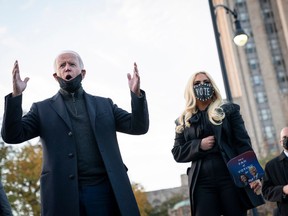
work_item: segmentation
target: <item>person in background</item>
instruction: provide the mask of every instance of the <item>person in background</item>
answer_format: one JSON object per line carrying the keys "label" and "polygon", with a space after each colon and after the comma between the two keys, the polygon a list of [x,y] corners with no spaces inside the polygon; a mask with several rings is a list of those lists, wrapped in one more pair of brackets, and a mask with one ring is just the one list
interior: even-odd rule
{"label": "person in background", "polygon": [[258,179],[258,177],[259,179],[257,170],[255,166],[250,166],[249,169],[249,173],[250,173],[252,177],[252,181]]}
{"label": "person in background", "polygon": [[23,94],[29,78],[21,79],[19,65],[16,60],[12,71],[13,79],[13,92],[5,97],[5,109],[2,130],[2,138],[6,143],[15,144],[40,136],[43,149],[43,163],[40,181],[41,187],[41,216],[65,215],[74,216],[92,216],[96,215],[107,216],[140,216],[139,211],[127,173],[127,168],[122,160],[117,140],[116,132],[120,132],[133,135],[145,134],[149,127],[149,120],[148,109],[145,92],[140,89],[140,76],[135,62],[133,75],[127,74],[131,97],[131,113],[120,108],[110,99],[91,95],[85,92],[81,83],[86,74],[83,62],[78,53],[69,50],[59,53],[54,62],[54,77],[60,86],[58,93],[52,97],[37,103],[33,103],[29,112],[22,117],[22,110],[21,106]]}
{"label": "person in background", "polygon": [[186,105],[183,112],[176,120],[176,133],[172,153],[175,161],[180,163],[191,162],[191,167],[187,170],[189,185],[191,212],[193,216],[202,216],[206,215],[213,216],[242,216],[247,214],[247,210],[255,207],[264,204],[263,196],[255,194],[261,189],[261,181],[255,181],[243,188],[237,188],[230,174],[226,164],[227,161],[236,156],[247,151],[252,150],[250,138],[245,128],[244,122],[240,114],[240,109],[239,105],[231,103],[224,104],[218,88],[210,75],[206,72],[197,72],[191,76],[186,86],[184,95],[186,101]]}
{"label": "person in background", "polygon": [[12,216],[12,212],[11,207],[5,192],[2,184],[0,180],[0,216]]}
{"label": "person in background", "polygon": [[267,162],[265,168],[265,174],[263,179],[263,183],[262,192],[265,199],[271,202],[277,202],[277,208],[274,214],[276,216],[288,216],[288,127],[284,127],[280,133],[280,143],[283,148],[281,154]]}
{"label": "person in background", "polygon": [[239,178],[240,180],[243,184],[243,185],[247,186],[245,185],[248,185],[248,178],[245,174],[241,174]]}

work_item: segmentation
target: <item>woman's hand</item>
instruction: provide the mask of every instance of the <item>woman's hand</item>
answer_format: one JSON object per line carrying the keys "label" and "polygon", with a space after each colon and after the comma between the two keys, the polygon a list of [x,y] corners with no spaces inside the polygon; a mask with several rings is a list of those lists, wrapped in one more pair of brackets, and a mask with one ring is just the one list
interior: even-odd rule
{"label": "woman's hand", "polygon": [[203,138],[200,145],[200,148],[205,151],[212,149],[215,144],[215,137],[213,136],[209,136],[204,138]]}
{"label": "woman's hand", "polygon": [[249,183],[250,187],[250,188],[254,190],[254,194],[255,192],[258,196],[259,195],[261,194],[262,184],[260,180],[259,179],[252,182]]}

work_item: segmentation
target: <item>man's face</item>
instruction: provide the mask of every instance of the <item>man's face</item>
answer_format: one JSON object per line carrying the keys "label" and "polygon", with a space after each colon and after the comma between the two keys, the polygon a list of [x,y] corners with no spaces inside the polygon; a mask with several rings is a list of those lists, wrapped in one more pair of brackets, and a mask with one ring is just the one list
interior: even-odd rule
{"label": "man's face", "polygon": [[250,172],[254,177],[257,173],[257,172],[256,168],[252,167],[254,168],[251,168]]}
{"label": "man's face", "polygon": [[78,60],[77,56],[71,53],[66,53],[59,55],[57,59],[56,60],[56,65],[57,76],[62,78],[63,79],[68,81],[69,80],[73,79],[82,72],[83,72],[83,77],[84,79],[85,71],[83,70],[81,70],[79,59]]}
{"label": "man's face", "polygon": [[245,175],[241,175],[240,178],[242,182],[246,182],[247,181],[247,177]]}

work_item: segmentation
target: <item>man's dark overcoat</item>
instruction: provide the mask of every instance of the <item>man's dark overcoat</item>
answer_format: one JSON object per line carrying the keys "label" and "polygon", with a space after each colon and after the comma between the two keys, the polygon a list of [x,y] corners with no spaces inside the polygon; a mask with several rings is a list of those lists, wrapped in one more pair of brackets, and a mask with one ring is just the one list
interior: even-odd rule
{"label": "man's dark overcoat", "polygon": [[0,180],[0,216],[12,216],[12,212],[11,207],[5,192],[2,184]]}
{"label": "man's dark overcoat", "polygon": [[[220,146],[222,149],[221,153],[224,161],[228,161],[238,155],[247,151],[252,150],[250,138],[245,128],[244,122],[240,113],[240,106],[232,103],[227,103],[222,106],[223,110],[225,113],[225,117],[220,125],[213,125],[214,134],[216,142],[216,145]],[[197,135],[192,123],[193,121],[197,122],[197,119],[190,120],[191,126],[185,128],[183,133],[176,133],[174,144],[172,151],[174,158],[177,162],[192,162],[191,167],[187,169],[191,209],[192,216],[194,213],[194,196],[193,198],[194,191],[201,165],[201,158],[205,157],[205,152],[200,150],[201,140]],[[249,209],[265,203],[261,195],[257,195],[251,190],[249,185],[243,189],[239,187],[239,194],[244,207],[244,208]],[[192,118],[198,118],[195,114]]]}
{"label": "man's dark overcoat", "polygon": [[284,152],[283,151],[280,155],[274,158],[266,164],[265,169],[265,175],[263,179],[263,185],[262,189],[263,195],[265,199],[271,202],[277,202],[278,212],[277,210],[277,215],[286,216],[288,215],[288,196],[283,194],[283,187],[288,184],[288,159]]}
{"label": "man's dark overcoat", "polygon": [[[73,130],[66,108],[61,95],[58,92],[56,95],[41,102],[33,103],[29,112],[22,117],[22,96],[12,97],[11,94],[5,97],[5,110],[1,132],[3,139],[6,143],[16,144],[40,136],[43,149],[43,163],[40,181],[41,187],[41,215],[46,216],[79,216],[79,204],[76,143],[73,134],[78,132]],[[148,131],[149,123],[148,109],[146,99],[145,92],[141,90],[142,96],[138,97],[131,91],[131,104],[132,112],[130,113],[118,107],[113,103],[111,99],[90,95],[84,92],[84,97],[91,125],[102,157],[122,216],[136,216],[140,215],[127,173],[127,169],[122,160],[116,136],[116,132],[121,132],[136,135],[144,134]]]}

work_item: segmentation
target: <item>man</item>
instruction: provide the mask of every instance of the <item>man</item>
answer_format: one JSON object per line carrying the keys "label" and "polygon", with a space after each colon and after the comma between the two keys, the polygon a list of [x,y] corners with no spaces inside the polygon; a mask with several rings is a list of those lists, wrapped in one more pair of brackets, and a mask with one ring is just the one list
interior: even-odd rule
{"label": "man", "polygon": [[5,192],[2,184],[0,180],[0,215],[7,216],[12,216],[11,206],[10,205]]}
{"label": "man", "polygon": [[20,143],[35,137],[40,136],[43,148],[43,165],[40,182],[41,186],[41,215],[48,216],[89,216],[93,215],[108,216],[136,216],[140,215],[127,173],[127,169],[122,160],[117,141],[116,131],[134,135],[144,134],[148,131],[149,123],[148,109],[144,90],[140,90],[140,79],[136,63],[134,63],[134,75],[127,74],[129,86],[131,93],[131,100],[132,113],[123,110],[113,103],[111,99],[90,95],[83,90],[81,83],[86,73],[81,57],[75,51],[64,51],[57,56],[54,63],[54,77],[60,85],[60,91],[51,98],[33,104],[29,112],[22,117],[21,103],[22,99],[22,93],[26,87],[29,77],[21,81],[18,62],[16,61],[13,70],[13,93],[5,96],[5,110],[2,131],[3,140],[8,143]]}
{"label": "man", "polygon": [[252,165],[252,166],[249,167],[249,171],[252,177],[252,180],[250,181],[254,181],[258,179],[259,179],[258,174],[256,167]]}
{"label": "man", "polygon": [[265,171],[265,175],[263,179],[263,183],[262,192],[265,199],[272,202],[277,202],[278,212],[276,215],[287,216],[288,214],[288,157],[288,127],[284,127],[280,133],[280,143],[283,147],[283,152],[278,156],[271,160],[266,164]]}

